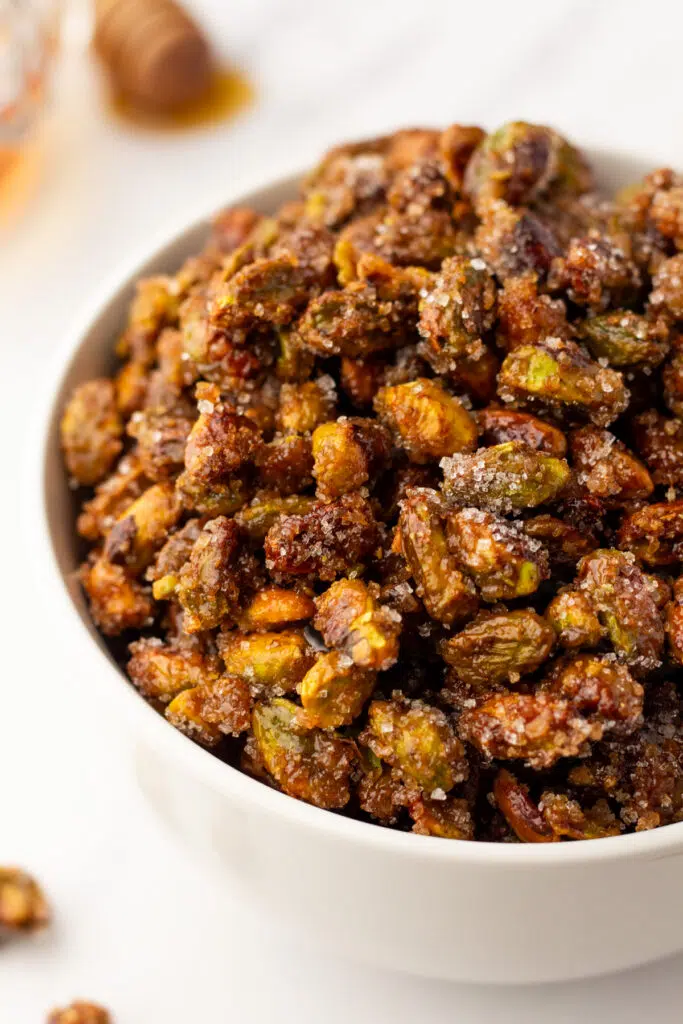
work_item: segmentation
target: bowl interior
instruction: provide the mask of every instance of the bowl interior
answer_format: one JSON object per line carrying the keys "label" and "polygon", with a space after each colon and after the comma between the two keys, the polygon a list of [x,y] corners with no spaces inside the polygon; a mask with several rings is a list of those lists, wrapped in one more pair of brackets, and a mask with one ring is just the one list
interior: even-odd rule
{"label": "bowl interior", "polygon": [[[51,382],[51,394],[46,421],[39,439],[42,507],[45,517],[48,544],[58,572],[84,627],[118,674],[121,687],[129,689],[141,711],[153,711],[133,690],[91,621],[76,573],[84,554],[75,532],[76,501],[64,472],[59,443],[59,422],[64,404],[75,386],[92,377],[110,374],[115,367],[114,342],[123,325],[136,280],[141,276],[175,271],[186,257],[199,251],[205,239],[209,221],[208,215],[172,236],[171,240],[151,250],[152,254],[128,265],[84,312],[78,325],[64,341]],[[204,773],[220,771],[240,787],[243,779],[251,794],[260,791],[259,800],[289,814],[330,829],[347,838],[372,835],[376,841],[416,853],[416,841],[424,853],[429,847],[435,855],[446,856],[455,848],[469,848],[465,856],[501,860],[532,860],[536,863],[589,859],[619,853],[656,853],[683,844],[683,823],[650,832],[604,839],[597,843],[556,844],[550,849],[515,847],[498,848],[493,844],[469,843],[444,843],[438,839],[406,835],[328,813],[290,799],[238,773],[173,730],[160,720],[158,725],[169,734],[169,742],[185,745],[188,760],[205,760]],[[602,190],[607,194],[641,177],[653,168],[641,159],[610,152],[588,152]],[[230,197],[230,201],[269,214],[296,195],[298,178],[291,177],[244,196]]]}

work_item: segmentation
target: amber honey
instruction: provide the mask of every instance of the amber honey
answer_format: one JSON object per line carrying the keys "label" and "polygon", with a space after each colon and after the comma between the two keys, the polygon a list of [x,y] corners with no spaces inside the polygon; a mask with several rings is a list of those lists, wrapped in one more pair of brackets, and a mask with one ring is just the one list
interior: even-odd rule
{"label": "amber honey", "polygon": [[111,97],[111,109],[117,118],[141,128],[158,131],[183,131],[223,122],[235,116],[252,104],[254,97],[254,88],[246,76],[238,70],[226,67],[217,69],[213,75],[209,87],[201,96],[170,111],[156,112],[141,109],[122,93]]}
{"label": "amber honey", "polygon": [[41,147],[36,140],[25,141],[20,145],[0,145],[0,229],[5,228],[17,218],[24,210],[37,187],[42,159]]}

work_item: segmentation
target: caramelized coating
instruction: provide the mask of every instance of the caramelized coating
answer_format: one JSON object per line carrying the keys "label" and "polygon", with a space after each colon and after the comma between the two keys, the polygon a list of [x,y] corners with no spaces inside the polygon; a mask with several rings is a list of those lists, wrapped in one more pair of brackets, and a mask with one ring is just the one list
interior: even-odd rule
{"label": "caramelized coating", "polygon": [[358,744],[360,776],[356,785],[356,795],[360,809],[374,819],[386,825],[395,824],[401,810],[409,802],[409,794],[399,776],[387,765],[382,762],[368,747]]}
{"label": "caramelized coating", "polygon": [[280,696],[293,691],[314,663],[316,656],[302,633],[296,630],[288,630],[280,632],[265,632],[250,634],[239,632],[225,632],[220,635],[218,644],[227,674],[232,677],[236,676],[247,682],[254,697],[261,699],[271,696]]}
{"label": "caramelized coating", "polygon": [[604,629],[589,597],[581,591],[568,589],[561,592],[551,601],[546,610],[546,616],[557,636],[558,643],[566,649],[594,648],[598,645],[604,634]]}
{"label": "caramelized coating", "polygon": [[210,249],[216,249],[222,254],[229,254],[245,243],[261,220],[261,215],[249,207],[229,207],[220,211],[218,215],[213,219],[210,238],[206,246]]}
{"label": "caramelized coating", "polygon": [[457,452],[470,452],[476,447],[478,433],[476,424],[459,399],[451,395],[435,380],[419,378],[413,382],[381,388],[374,399],[374,407],[379,417],[391,430],[401,447],[406,450],[411,461],[419,464],[434,461]]}
{"label": "caramelized coating", "polygon": [[495,446],[511,441],[518,441],[533,449],[562,459],[567,453],[567,440],[562,431],[553,425],[528,413],[492,406],[479,411],[476,416],[480,432],[480,443],[485,446]]}
{"label": "caramelized coating", "polygon": [[622,823],[617,820],[605,800],[598,800],[592,807],[582,808],[579,802],[567,794],[544,791],[538,803],[532,801],[527,787],[520,783],[507,769],[502,769],[497,775],[494,785],[494,794],[497,805],[521,842],[554,842],[565,836],[577,840],[593,839],[619,834],[623,829]]}
{"label": "caramelized coating", "polygon": [[525,675],[533,673],[548,657],[554,645],[555,639],[552,629],[539,615],[530,609],[484,615],[441,644],[440,653],[462,681],[475,689],[485,690],[502,683],[515,684]]}
{"label": "caramelized coating", "polygon": [[194,544],[189,558],[179,573],[176,595],[185,612],[185,629],[190,633],[213,628],[221,623],[224,618],[236,611],[239,597],[239,580],[236,570],[236,558],[239,541],[239,532],[236,522],[220,517],[210,521],[205,525]]}
{"label": "caramelized coating", "polygon": [[644,464],[621,442],[609,431],[590,426],[586,426],[572,433],[570,437],[570,450],[578,484],[592,495],[604,500],[611,506],[620,506],[634,500],[647,499],[653,492],[654,484]]}
{"label": "caramelized coating", "polygon": [[311,487],[313,483],[314,460],[311,439],[305,436],[293,434],[276,437],[260,449],[256,458],[261,482],[263,486],[284,495],[296,494]]}
{"label": "caramelized coating", "polygon": [[108,636],[115,636],[129,629],[141,629],[152,623],[155,609],[151,594],[133,578],[124,566],[113,564],[100,555],[82,566],[80,572],[80,578],[87,596],[91,615],[101,632]]}
{"label": "caramelized coating", "polygon": [[508,278],[498,296],[498,321],[496,333],[496,339],[500,347],[507,351],[526,345],[534,345],[549,337],[566,340],[570,338],[572,330],[567,320],[565,304],[559,299],[553,299],[545,294],[539,294],[537,277],[533,273]]}
{"label": "caramelized coating", "polygon": [[314,361],[314,355],[302,347],[297,331],[282,326],[277,332],[280,349],[275,365],[275,373],[277,378],[285,382],[293,382],[306,381],[312,372]]}
{"label": "caramelized coating", "polygon": [[671,176],[670,187],[659,189],[654,192],[648,212],[650,222],[654,228],[663,238],[672,242],[679,251],[683,248],[683,188],[679,177],[669,172]]}
{"label": "caramelized coating", "polygon": [[460,571],[457,561],[449,550],[445,529],[445,511],[436,492],[423,488],[412,488],[402,502],[399,521],[401,547],[416,585],[418,594],[422,600],[429,615],[446,626],[469,618],[477,611],[478,601],[473,582]]}
{"label": "caramelized coating", "polygon": [[132,359],[123,365],[115,379],[116,403],[119,412],[124,419],[129,417],[145,405],[149,387],[149,367],[143,362]]}
{"label": "caramelized coating", "polygon": [[554,231],[537,214],[523,207],[513,208],[502,200],[489,201],[481,211],[481,221],[475,235],[475,246],[503,284],[512,278],[532,275],[544,280],[554,259],[560,256],[562,250]]}
{"label": "caramelized coating", "polygon": [[315,603],[304,593],[276,586],[266,586],[259,591],[239,614],[238,621],[240,627],[245,633],[274,630],[302,623],[312,618],[315,612]]}
{"label": "caramelized coating", "polygon": [[372,481],[389,462],[392,448],[390,436],[386,428],[381,424],[369,419],[341,417],[337,420],[320,425],[315,429],[312,439],[312,448],[314,463],[313,474],[316,480],[318,497],[325,500],[338,498],[345,494],[355,491]]}
{"label": "caramelized coating", "polygon": [[630,234],[634,257],[640,267],[650,275],[654,274],[667,255],[671,255],[672,249],[671,241],[659,231],[650,213],[656,201],[662,214],[668,203],[667,192],[676,190],[680,185],[680,178],[669,168],[660,168],[645,176],[643,181],[623,189],[616,197],[616,211],[619,221]]}
{"label": "caramelized coating", "polygon": [[310,293],[314,293],[323,288],[333,286],[337,280],[333,260],[333,254],[336,236],[326,228],[299,221],[299,210],[294,206],[289,217],[280,212],[281,234],[269,252],[272,257],[291,256],[296,260],[302,272]]}
{"label": "caramelized coating", "polygon": [[580,153],[551,128],[519,121],[508,123],[484,138],[468,163],[465,179],[465,188],[478,210],[492,199],[504,200],[513,205],[528,203],[540,197],[555,184],[578,195],[591,187],[591,174]]}
{"label": "caramelized coating", "polygon": [[410,804],[410,813],[414,822],[412,831],[418,834],[435,836],[448,839],[474,840],[474,824],[467,800],[450,797],[443,799],[432,799],[421,797]]}
{"label": "caramelized coating", "polygon": [[360,738],[376,756],[391,766],[409,788],[437,800],[441,798],[457,784],[467,778],[468,768],[463,745],[455,735],[444,713],[419,701],[394,700],[388,701],[373,701],[368,710],[368,723]]}
{"label": "caramelized coating", "polygon": [[504,402],[538,406],[549,411],[589,420],[597,426],[606,427],[626,409],[629,395],[620,373],[590,360],[574,342],[550,338],[541,343],[521,346],[509,353],[502,365],[498,379],[498,394]]}
{"label": "caramelized coating", "polygon": [[261,376],[264,369],[275,357],[274,337],[264,325],[260,333],[251,333],[249,348],[246,343],[247,328],[234,329],[229,336],[208,319],[208,300],[204,294],[196,294],[188,298],[181,307],[179,320],[182,342],[181,358],[188,362],[189,372],[194,378],[199,377],[220,385],[230,392],[248,386],[253,386],[253,381]]}
{"label": "caramelized coating", "polygon": [[678,584],[677,580],[672,589],[670,578],[665,577],[653,574],[645,574],[646,580],[653,598],[660,611],[665,610],[669,602],[675,594]]}
{"label": "caramelized coating", "polygon": [[650,309],[656,313],[660,313],[673,322],[683,321],[683,297],[680,284],[683,271],[683,254],[678,254],[662,262],[653,278],[649,301]]}
{"label": "caramelized coating", "polygon": [[520,841],[528,843],[549,842],[556,841],[552,830],[545,820],[537,804],[531,799],[528,788],[506,769],[502,767],[498,772],[494,781],[493,790],[496,805]]}
{"label": "caramelized coating", "polygon": [[351,494],[325,504],[319,503],[303,515],[283,515],[269,530],[265,540],[266,565],[270,571],[287,576],[315,576],[322,580],[332,580],[362,563],[377,546],[379,539],[378,527],[369,503],[361,495]]}
{"label": "caramelized coating", "polygon": [[444,167],[446,176],[454,190],[459,194],[463,189],[465,172],[473,154],[485,137],[484,131],[478,126],[453,124],[443,131],[439,139],[439,151]]}
{"label": "caramelized coating", "polygon": [[113,376],[79,384],[63,412],[62,437],[66,473],[78,499],[77,531],[88,548],[79,576],[95,623],[110,643],[140,693],[175,727],[262,783],[309,802],[403,831],[446,838],[501,842],[574,842],[683,821],[683,725],[679,677],[683,655],[683,176],[663,167],[613,199],[595,192],[590,169],[579,151],[551,127],[514,121],[489,134],[475,125],[409,129],[332,149],[304,182],[299,196],[268,216],[238,207],[219,214],[202,249],[174,271],[140,281],[118,341]]}
{"label": "caramelized coating", "polygon": [[668,419],[652,409],[635,418],[634,425],[634,436],[637,449],[649,468],[653,482],[678,488],[683,486],[683,423],[678,418]]}
{"label": "caramelized coating", "polygon": [[617,835],[623,830],[623,824],[614,816],[606,800],[600,800],[592,807],[583,810],[578,801],[564,794],[544,792],[541,799],[543,816],[556,838],[564,836],[578,840],[593,839]]}
{"label": "caramelized coating", "polygon": [[620,817],[627,827],[641,832],[683,818],[683,739],[681,735],[681,713],[680,698],[673,682],[665,682],[651,687],[646,706],[646,726],[626,743],[606,741],[596,746],[591,758],[571,769],[569,779],[573,786],[588,788],[589,792],[600,792],[621,806]]}
{"label": "caramelized coating", "polygon": [[342,389],[356,409],[365,410],[371,406],[374,398],[381,384],[384,366],[379,359],[355,359],[348,357],[342,357],[339,370],[340,384]]}
{"label": "caramelized coating", "polygon": [[600,739],[604,732],[611,731],[619,735],[630,735],[640,724],[643,705],[643,687],[635,681],[627,669],[606,657],[602,658],[587,654],[580,654],[566,661],[558,661],[543,684],[546,692],[558,695],[569,700],[575,712],[593,723],[594,732],[591,739]]}
{"label": "caramelized coating", "polygon": [[383,206],[366,216],[356,218],[349,223],[339,232],[334,250],[334,259],[339,284],[344,286],[359,279],[359,265],[363,256],[367,254],[376,254],[379,243],[377,235],[378,229],[382,226],[387,209]]}
{"label": "caramelized coating", "polygon": [[[423,605],[415,593],[415,588],[411,580],[411,572],[404,556],[398,550],[389,552],[385,559],[382,582],[380,593],[382,601],[402,615],[408,615],[412,613],[420,613],[423,609]],[[396,547],[400,547],[400,531],[395,533]]]}
{"label": "caramelized coating", "polygon": [[251,459],[259,439],[259,432],[250,419],[235,413],[219,399],[217,389],[204,388],[198,392],[199,415],[192,428],[185,447],[184,462],[186,471],[189,477],[208,484],[213,483],[238,470]]}
{"label": "caramelized coating", "polygon": [[545,692],[533,693],[506,693],[494,696],[477,707],[465,710],[459,719],[458,730],[460,737],[472,744],[488,759],[523,759],[530,767],[540,770],[550,768],[561,758],[574,757],[587,750],[587,740],[600,738],[601,728],[578,716],[570,701]]}
{"label": "caramelized coating", "polygon": [[376,293],[360,282],[352,282],[344,290],[328,292],[312,302],[298,324],[299,335],[305,347],[315,354],[323,356],[342,355],[357,358],[393,347],[396,343],[393,338],[398,334],[403,341],[400,320],[390,301],[380,305]]}
{"label": "caramelized coating", "polygon": [[244,535],[254,542],[259,543],[263,542],[270,528],[282,515],[297,514],[303,514],[311,510],[317,504],[312,496],[298,495],[289,495],[282,498],[278,492],[260,491],[254,497],[250,504],[243,506],[234,517]]}
{"label": "caramelized coating", "polygon": [[417,127],[398,130],[386,139],[387,153],[387,167],[392,174],[410,167],[413,164],[429,159],[436,159],[438,153],[442,153],[441,140],[442,136],[440,132],[432,128]]}
{"label": "caramelized coating", "polygon": [[397,179],[392,205],[377,227],[374,242],[381,256],[398,266],[427,268],[435,271],[443,261],[458,250],[461,240],[451,212],[448,182],[437,165],[432,160],[407,170],[401,180]]}
{"label": "caramelized coating", "polygon": [[399,649],[398,639],[401,629],[401,617],[398,612],[378,602],[376,588],[369,587],[362,580],[344,579],[332,584],[315,602],[316,613],[312,624],[321,634],[326,645],[335,649],[351,659],[357,667],[378,671],[387,669],[397,661]]}
{"label": "caramelized coating", "polygon": [[77,529],[80,536],[93,543],[105,536],[120,516],[141,494],[147,483],[139,460],[131,455],[126,455],[119,461],[114,472],[96,486],[93,497],[84,503],[77,521]]}
{"label": "caramelized coating", "polygon": [[163,327],[173,323],[177,315],[177,299],[174,293],[175,289],[173,280],[166,276],[159,276],[141,279],[136,285],[136,293],[130,305],[128,320],[125,330],[117,345],[117,354],[122,358],[130,356],[142,362],[151,363],[155,342]]}
{"label": "caramelized coating", "polygon": [[165,708],[165,716],[176,728],[204,746],[211,747],[218,743],[224,734],[236,736],[250,729],[252,700],[248,683],[237,676],[223,675],[217,679],[180,691]]}
{"label": "caramelized coating", "polygon": [[454,256],[444,261],[440,272],[420,303],[419,331],[425,343],[425,355],[434,368],[445,373],[459,357],[479,358],[483,351],[481,337],[493,328],[496,318],[497,289],[493,278],[484,261],[478,257]]}
{"label": "caramelized coating", "polygon": [[669,348],[669,332],[663,319],[652,320],[624,308],[612,312],[590,317],[580,324],[578,333],[596,360],[605,359],[613,367],[618,368],[638,366],[655,367],[665,358]]}
{"label": "caramelized coating", "polygon": [[630,552],[649,566],[664,566],[678,563],[681,559],[681,543],[683,539],[683,500],[657,503],[646,506],[626,517],[623,521],[618,533],[619,547]]}
{"label": "caramelized coating", "polygon": [[253,735],[266,769],[285,793],[321,807],[338,808],[345,806],[350,797],[350,776],[353,765],[353,750],[349,742],[334,734],[311,727],[307,713],[295,704],[280,697],[267,704],[256,704],[252,718]]}
{"label": "caramelized coating", "polygon": [[184,508],[202,517],[231,516],[244,506],[245,502],[249,499],[251,492],[247,479],[242,475],[235,475],[219,482],[205,482],[185,472],[176,479],[176,491]]}
{"label": "caramelized coating", "polygon": [[375,674],[355,664],[349,656],[339,651],[332,651],[320,655],[297,686],[303,706],[312,725],[325,729],[332,729],[349,724],[358,717],[375,686]]}
{"label": "caramelized coating", "polygon": [[179,500],[171,483],[159,483],[149,488],[129,506],[112,527],[107,535],[104,546],[104,557],[112,563],[124,565],[133,573],[139,573],[150,564],[157,549],[161,547],[180,517],[181,510]]}
{"label": "caramelized coating", "polygon": [[623,666],[587,655],[579,655],[572,661],[558,665],[542,689],[532,694],[506,693],[494,696],[477,707],[463,711],[459,721],[459,736],[475,745],[486,758],[524,759],[529,767],[539,770],[549,768],[562,758],[575,757],[587,749],[587,740],[598,741],[608,730],[626,736],[640,725],[644,691]]}
{"label": "caramelized coating", "polygon": [[582,523],[579,528],[566,521],[547,514],[542,514],[523,521],[520,525],[525,534],[531,538],[542,543],[549,555],[551,566],[558,569],[575,566],[581,557],[598,547],[598,538]]}
{"label": "caramelized coating", "polygon": [[[162,373],[161,369],[154,368],[148,372],[147,385],[142,410],[157,410],[165,414],[191,419],[194,414],[194,410],[189,395],[180,390],[176,385],[167,381]],[[194,369],[190,366],[192,373],[190,377],[190,382],[196,379]],[[128,422],[127,429],[132,427],[132,415]]]}
{"label": "caramelized coating", "polygon": [[659,667],[664,641],[664,629],[652,583],[637,565],[632,555],[611,549],[602,549],[584,557],[578,566],[577,587],[588,598],[602,625],[619,659],[633,668],[650,670]]}
{"label": "caramelized coating", "polygon": [[476,506],[498,512],[516,512],[553,501],[568,483],[571,471],[565,461],[533,449],[521,441],[508,441],[469,455],[461,454],[443,459],[441,464],[444,474],[443,491],[448,501],[454,504]]}
{"label": "caramelized coating", "polygon": [[683,584],[680,577],[674,587],[673,600],[666,605],[666,630],[670,655],[676,663],[683,666]]}
{"label": "caramelized coating", "polygon": [[387,193],[387,202],[391,212],[407,215],[409,221],[419,220],[421,216],[432,210],[443,209],[451,201],[451,191],[438,160],[433,159],[433,153],[427,153],[418,157],[398,170]]}
{"label": "caramelized coating", "polygon": [[114,386],[109,379],[96,379],[83,384],[75,390],[64,412],[60,426],[62,448],[67,469],[76,483],[85,486],[96,484],[107,474],[122,449],[123,424],[117,408]]}
{"label": "caramelized coating", "polygon": [[424,273],[411,269],[398,269],[375,257],[362,257],[358,269],[361,280],[351,282],[343,290],[330,290],[310,302],[304,314],[297,323],[298,334],[304,346],[322,357],[340,355],[360,359],[372,353],[398,347],[409,339],[409,330],[417,321],[418,293],[427,280]]}
{"label": "caramelized coating", "polygon": [[[382,381],[386,386],[392,386],[413,382],[417,377],[428,376],[428,365],[422,358],[419,351],[419,345],[409,344],[401,347],[396,353],[391,355],[391,361],[383,364]],[[375,357],[379,360],[387,359],[386,355]]]}
{"label": "caramelized coating", "polygon": [[148,409],[138,413],[133,413],[128,424],[128,434],[137,441],[135,452],[145,475],[150,480],[166,480],[176,475],[182,468],[185,455],[185,445],[193,424],[187,417],[174,415],[163,410]]}
{"label": "caramelized coating", "polygon": [[333,379],[328,375],[323,375],[314,380],[293,384],[286,383],[282,386],[277,419],[279,427],[284,431],[303,433],[315,431],[316,426],[335,419],[336,389]]}
{"label": "caramelized coating", "polygon": [[311,282],[308,269],[288,253],[278,257],[257,259],[240,269],[217,291],[210,304],[209,317],[211,325],[229,333],[254,328],[263,323],[275,326],[282,326],[290,323],[307,301]]}
{"label": "caramelized coating", "polygon": [[543,580],[549,576],[547,554],[539,542],[527,536],[519,526],[491,513],[475,508],[466,508],[449,515],[447,523],[448,548],[454,556],[457,564],[473,579],[484,601],[493,602],[526,596],[535,592]]}
{"label": "caramelized coating", "polygon": [[48,925],[51,916],[49,906],[40,886],[33,877],[18,867],[0,867],[0,941],[22,934],[37,932]]}
{"label": "caramelized coating", "polygon": [[178,530],[172,534],[157,554],[153,563],[148,567],[145,578],[161,585],[159,587],[153,586],[153,592],[156,600],[160,599],[160,593],[166,596],[174,592],[177,585],[177,575],[190,556],[195,542],[199,535],[201,528],[200,519],[190,519]]}
{"label": "caramelized coating", "polygon": [[683,352],[677,347],[671,358],[662,370],[662,378],[664,397],[667,406],[674,415],[680,419],[683,409]]}
{"label": "caramelized coating", "polygon": [[379,139],[360,143],[336,147],[328,152],[318,166],[308,177],[304,186],[304,196],[307,216],[315,222],[320,222],[330,227],[338,227],[353,215],[363,215],[384,197],[389,180],[389,172],[384,151],[386,145],[385,140]]}
{"label": "caramelized coating", "polygon": [[565,256],[554,260],[548,282],[550,291],[563,291],[573,303],[586,307],[595,313],[627,304],[635,299],[641,283],[639,270],[624,250],[614,241],[596,231],[585,237],[572,239]]}
{"label": "caramelized coating", "polygon": [[203,653],[202,649],[176,643],[166,643],[155,637],[136,641],[129,646],[131,656],[126,667],[130,678],[144,696],[166,702],[185,689],[206,685],[216,680],[221,673],[217,657]]}
{"label": "caramelized coating", "polygon": [[496,391],[497,374],[499,369],[499,360],[489,348],[484,348],[482,354],[476,358],[465,357],[452,366],[449,371],[449,380],[454,389],[460,394],[467,395],[474,401],[481,403],[488,403],[494,398]]}
{"label": "caramelized coating", "polygon": [[112,1018],[106,1009],[94,1003],[78,1000],[65,1008],[52,1010],[48,1018],[47,1024],[112,1024]]}
{"label": "caramelized coating", "polygon": [[438,485],[439,475],[437,467],[433,465],[417,465],[410,463],[395,467],[382,481],[383,486],[378,496],[381,501],[383,517],[387,522],[394,522],[400,512],[401,504],[411,488],[423,488],[434,489]]}

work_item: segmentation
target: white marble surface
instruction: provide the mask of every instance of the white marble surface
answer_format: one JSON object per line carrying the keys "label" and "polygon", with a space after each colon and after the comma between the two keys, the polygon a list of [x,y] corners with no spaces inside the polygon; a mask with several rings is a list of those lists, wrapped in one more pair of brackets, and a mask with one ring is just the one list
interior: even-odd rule
{"label": "white marble surface", "polygon": [[329,142],[406,123],[476,121],[493,126],[513,116],[549,121],[582,143],[628,149],[683,166],[683,115],[679,102],[682,11],[677,3],[587,2],[453,4],[452,0],[347,0],[342,4],[325,0],[197,0],[195,5],[258,84],[258,104],[241,119],[211,131],[162,137],[125,130],[103,117],[94,80],[78,44],[79,21],[71,20],[55,113],[45,137],[49,174],[27,214],[0,238],[0,417],[4,482],[0,507],[1,566],[0,861],[29,865],[44,880],[56,910],[56,927],[40,940],[3,950],[0,960],[0,1022],[28,1024],[41,1021],[48,1007],[80,995],[110,1004],[119,1024],[207,1024],[298,1020],[299,1024],[442,1022],[636,1022],[648,1017],[662,1024],[681,1020],[683,957],[616,977],[582,983],[512,989],[453,986],[380,973],[332,960],[276,934],[171,839],[145,808],[136,787],[124,736],[98,701],[97,681],[79,675],[78,650],[64,650],[50,623],[34,622],[39,579],[25,573],[32,542],[24,527],[21,479],[27,468],[24,444],[35,394],[33,383],[83,297],[149,236],[181,221],[185,211],[227,197],[239,186],[307,163]]}

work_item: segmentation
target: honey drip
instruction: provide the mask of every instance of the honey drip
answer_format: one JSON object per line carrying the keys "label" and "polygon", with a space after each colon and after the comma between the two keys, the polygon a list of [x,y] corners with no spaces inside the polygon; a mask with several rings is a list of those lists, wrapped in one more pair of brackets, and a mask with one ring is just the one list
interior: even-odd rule
{"label": "honey drip", "polygon": [[256,92],[247,77],[237,70],[230,68],[218,68],[213,75],[208,89],[198,98],[166,112],[153,112],[139,108],[127,96],[120,94],[111,97],[111,108],[117,118],[141,128],[158,131],[182,131],[223,122],[235,116],[252,104]]}

